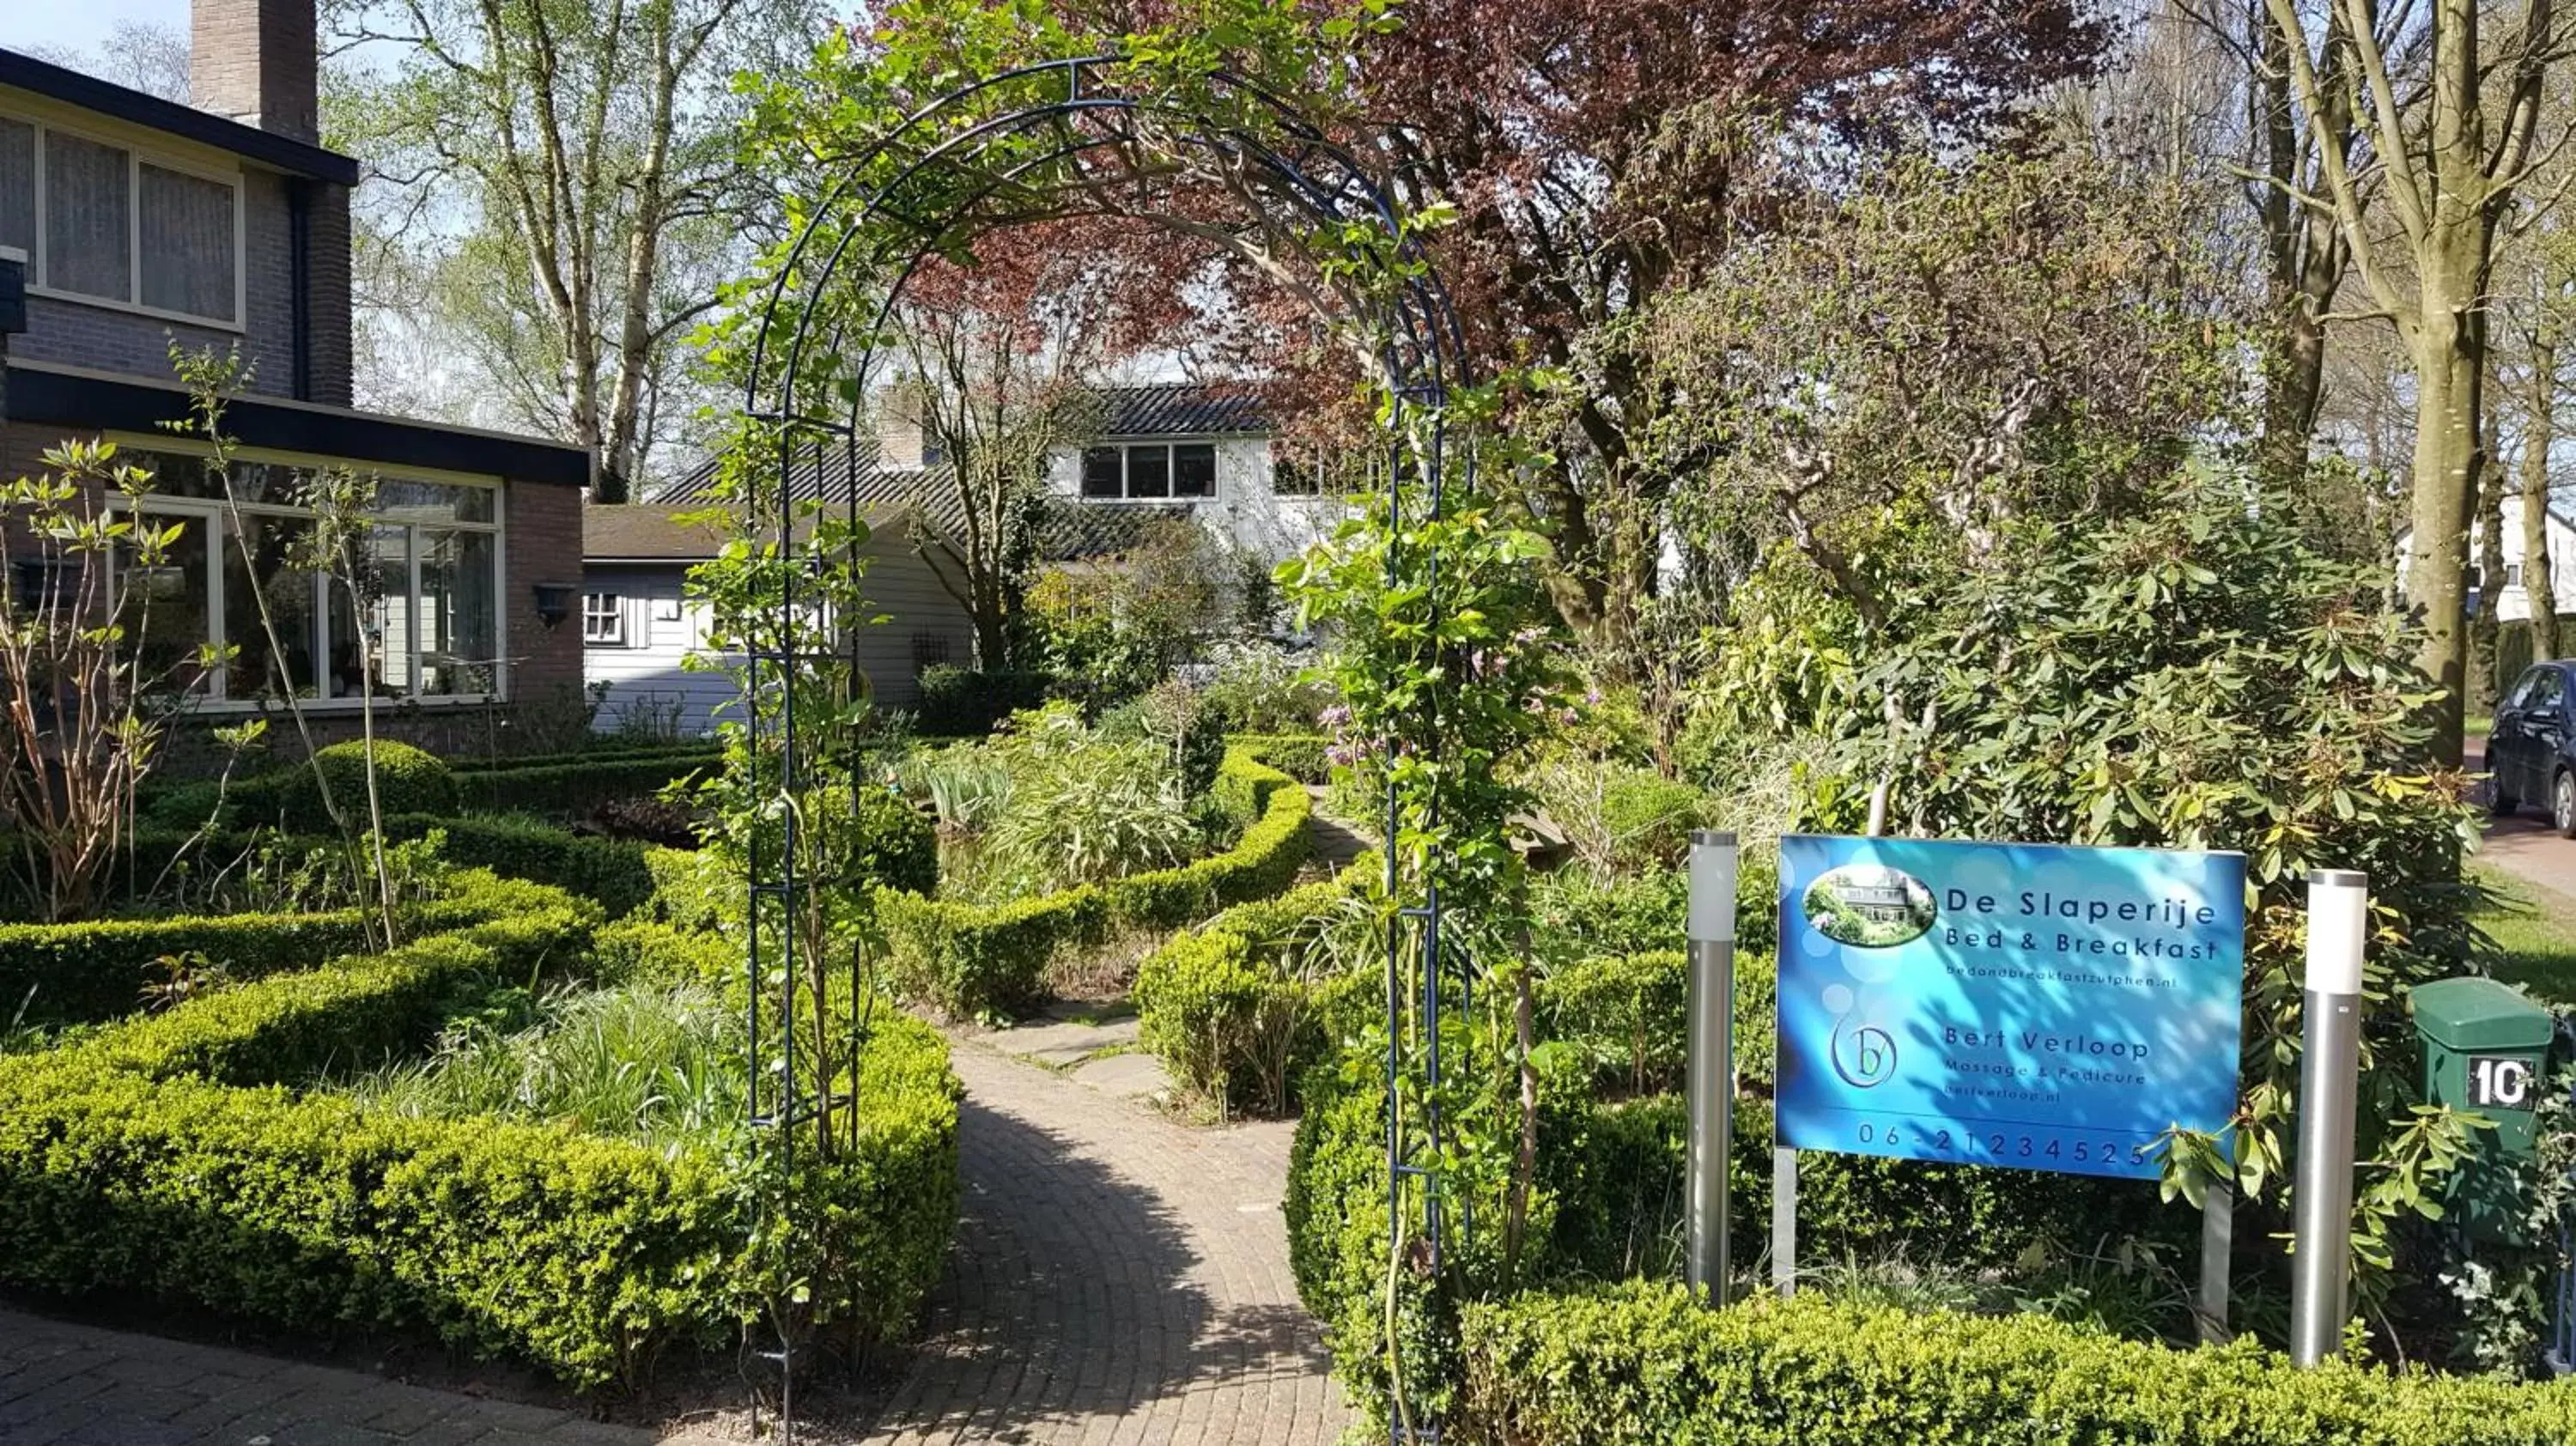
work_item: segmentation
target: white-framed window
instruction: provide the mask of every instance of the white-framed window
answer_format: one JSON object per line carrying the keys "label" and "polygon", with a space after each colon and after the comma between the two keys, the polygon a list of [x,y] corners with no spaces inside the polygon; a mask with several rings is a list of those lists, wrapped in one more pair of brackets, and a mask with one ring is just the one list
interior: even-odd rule
{"label": "white-framed window", "polygon": [[1385,447],[1356,447],[1288,446],[1273,442],[1271,450],[1272,490],[1277,495],[1335,497],[1382,490],[1387,476],[1388,455]]}
{"label": "white-framed window", "polygon": [[1156,442],[1105,443],[1084,449],[1080,461],[1079,493],[1086,499],[1155,502],[1212,500],[1217,495],[1215,445],[1207,442]]}
{"label": "white-framed window", "polygon": [[585,593],[583,600],[583,641],[588,646],[623,646],[625,641],[624,605],[621,596],[611,593]]}
{"label": "white-framed window", "polygon": [[[181,538],[138,596],[148,676],[175,668],[191,697],[205,704],[246,706],[284,697],[355,702],[366,692],[380,699],[474,701],[507,696],[507,666],[501,654],[504,553],[500,484],[381,475],[354,554],[356,582],[310,566],[315,513],[304,501],[312,464],[235,459],[231,471],[236,506],[229,507],[203,456],[135,449],[119,454],[154,474],[153,487],[139,509],[146,521],[182,526]],[[187,665],[203,645],[235,650],[228,665],[207,671]]]}
{"label": "white-framed window", "polygon": [[26,117],[0,114],[0,247],[16,247],[30,256],[29,287],[36,292],[190,321],[238,329],[244,309],[244,198],[241,172],[212,168]]}

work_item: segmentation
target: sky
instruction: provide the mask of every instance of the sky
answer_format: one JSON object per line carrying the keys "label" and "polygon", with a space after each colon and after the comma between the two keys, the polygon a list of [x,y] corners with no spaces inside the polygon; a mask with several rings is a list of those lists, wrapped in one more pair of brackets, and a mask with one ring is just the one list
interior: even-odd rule
{"label": "sky", "polygon": [[120,21],[152,22],[185,32],[188,16],[188,0],[0,0],[0,48],[64,47],[83,51],[98,45]]}

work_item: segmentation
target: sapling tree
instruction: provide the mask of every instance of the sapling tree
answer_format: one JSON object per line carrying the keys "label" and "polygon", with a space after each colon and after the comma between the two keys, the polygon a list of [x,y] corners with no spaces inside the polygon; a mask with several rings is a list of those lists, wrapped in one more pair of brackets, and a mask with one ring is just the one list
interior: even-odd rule
{"label": "sapling tree", "polygon": [[[229,399],[248,383],[249,369],[236,352],[189,351],[174,341],[169,352],[173,368],[190,395],[190,419],[170,429],[206,447],[206,470],[223,503],[226,528],[248,577],[262,578],[269,566],[256,550],[234,470],[238,447],[223,427]],[[283,705],[293,723],[323,809],[341,843],[344,862],[353,881],[363,877],[365,860],[359,839],[318,755],[319,747],[300,695],[300,685],[319,680],[279,677],[274,694],[258,701]],[[265,586],[249,589],[269,658],[290,656]],[[382,939],[390,946],[396,926],[389,895],[380,895]],[[371,804],[375,796],[371,717],[366,773]],[[309,536],[299,546],[304,565],[311,565],[316,550]],[[381,837],[377,838],[377,875],[384,877]],[[370,823],[380,823],[371,805]],[[346,532],[346,518],[337,525]]]}
{"label": "sapling tree", "polygon": [[229,651],[199,642],[173,652],[154,645],[152,605],[186,531],[185,524],[143,511],[152,489],[151,474],[122,459],[111,442],[74,440],[45,451],[43,472],[0,484],[0,687],[0,819],[14,840],[37,911],[48,921],[76,918],[97,905],[99,880],[130,833],[135,791],[155,764],[163,729],[161,696],[226,663]]}
{"label": "sapling tree", "polygon": [[376,507],[377,478],[342,468],[324,468],[309,474],[301,484],[301,500],[314,519],[292,550],[297,566],[320,575],[345,592],[354,626],[360,631],[353,651],[359,694],[368,828],[366,838],[378,887],[381,922],[387,947],[399,942],[392,876],[388,866],[375,758],[375,697],[381,622],[381,564],[375,551],[378,529],[369,517]]}

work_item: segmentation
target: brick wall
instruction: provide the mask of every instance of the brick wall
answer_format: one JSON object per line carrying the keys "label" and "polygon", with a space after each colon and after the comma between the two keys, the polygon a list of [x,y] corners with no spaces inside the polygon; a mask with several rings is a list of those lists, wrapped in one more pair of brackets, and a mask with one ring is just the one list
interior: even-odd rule
{"label": "brick wall", "polygon": [[318,141],[316,0],[192,0],[190,95],[196,107],[275,133],[310,142]]}
{"label": "brick wall", "polygon": [[[511,659],[511,694],[516,703],[551,706],[579,695],[583,682],[583,659],[577,596],[582,579],[582,498],[579,489],[558,485],[514,484],[505,497],[504,539],[506,580],[502,598],[505,656]],[[535,583],[558,582],[574,585],[573,610],[562,622],[549,629],[535,615]]]}

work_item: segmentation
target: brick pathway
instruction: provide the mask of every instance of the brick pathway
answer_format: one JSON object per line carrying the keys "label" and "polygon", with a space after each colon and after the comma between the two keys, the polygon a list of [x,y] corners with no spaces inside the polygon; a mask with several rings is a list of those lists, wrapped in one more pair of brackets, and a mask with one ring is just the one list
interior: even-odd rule
{"label": "brick pathway", "polygon": [[[994,1442],[1052,1446],[1280,1446],[1331,1442],[1345,1420],[1315,1324],[1296,1301],[1278,1207],[1291,1128],[1283,1123],[1193,1130],[1135,1104],[968,1043],[955,1053],[968,1093],[960,1125],[967,1201],[950,1267],[930,1303],[925,1340],[874,1422],[820,1421],[818,1435],[896,1446]],[[584,1421],[560,1410],[477,1399],[252,1353],[125,1334],[0,1310],[0,1442],[12,1446],[635,1446],[700,1440]]]}
{"label": "brick pathway", "polygon": [[1272,1123],[1216,1130],[1187,1128],[1025,1064],[966,1045],[955,1056],[968,1093],[960,1133],[968,1195],[950,1271],[931,1302],[928,1341],[869,1438],[892,1446],[992,1442],[1085,1446],[1286,1446],[1331,1442],[1345,1421],[1316,1325],[1296,1301],[1278,1205],[1292,1126]]}
{"label": "brick pathway", "polygon": [[390,1446],[646,1446],[666,1439],[655,1432],[598,1424],[561,1410],[475,1398],[392,1382],[370,1375],[228,1349],[127,1334],[0,1311],[0,1441],[19,1446]]}

